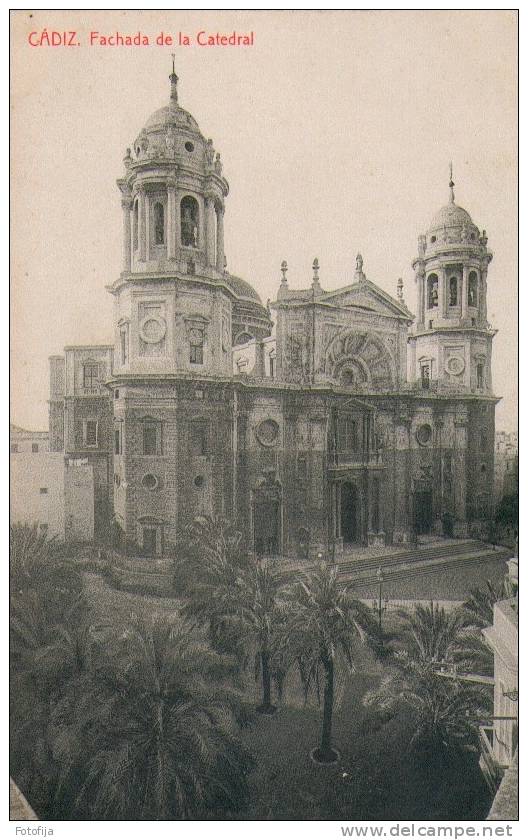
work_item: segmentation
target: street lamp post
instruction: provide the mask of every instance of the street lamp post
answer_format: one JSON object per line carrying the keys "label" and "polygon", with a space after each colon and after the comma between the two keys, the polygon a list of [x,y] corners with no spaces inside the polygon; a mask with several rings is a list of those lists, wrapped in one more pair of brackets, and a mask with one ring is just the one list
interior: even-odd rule
{"label": "street lamp post", "polygon": [[378,602],[378,613],[379,629],[381,633],[382,627],[382,587],[384,578],[381,566],[377,569],[377,578],[379,587]]}

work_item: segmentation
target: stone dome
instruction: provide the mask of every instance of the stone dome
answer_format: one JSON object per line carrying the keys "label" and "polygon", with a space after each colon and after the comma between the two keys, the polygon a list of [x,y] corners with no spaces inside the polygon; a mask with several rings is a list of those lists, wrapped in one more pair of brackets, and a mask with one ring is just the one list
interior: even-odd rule
{"label": "stone dome", "polygon": [[433,230],[446,227],[456,227],[466,225],[473,225],[472,219],[467,211],[453,202],[451,202],[439,210],[435,215],[429,226],[429,230]]}
{"label": "stone dome", "polygon": [[240,278],[230,274],[225,277],[226,284],[232,289],[236,296],[242,299],[250,300],[262,305],[262,302],[260,297],[254,288],[246,281]]}
{"label": "stone dome", "polygon": [[201,133],[198,124],[192,115],[181,107],[175,102],[171,101],[169,105],[163,107],[156,110],[148,119],[142,131],[148,133],[154,131],[163,131],[169,127],[182,128],[195,132]]}

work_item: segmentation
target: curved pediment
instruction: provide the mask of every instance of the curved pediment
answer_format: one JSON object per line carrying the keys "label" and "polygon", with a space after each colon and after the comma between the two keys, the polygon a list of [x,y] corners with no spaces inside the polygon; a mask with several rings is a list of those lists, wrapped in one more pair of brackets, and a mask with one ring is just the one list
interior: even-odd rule
{"label": "curved pediment", "polygon": [[376,390],[385,390],[395,387],[396,381],[396,369],[394,360],[386,343],[379,334],[364,331],[352,330],[345,328],[332,337],[325,350],[325,374],[335,382],[358,392]]}

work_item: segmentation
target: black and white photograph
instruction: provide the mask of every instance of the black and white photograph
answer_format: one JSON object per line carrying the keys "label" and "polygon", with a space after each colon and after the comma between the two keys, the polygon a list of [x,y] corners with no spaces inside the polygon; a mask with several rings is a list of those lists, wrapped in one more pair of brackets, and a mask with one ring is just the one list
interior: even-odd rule
{"label": "black and white photograph", "polygon": [[350,11],[10,10],[11,191],[10,356],[11,363],[9,556],[10,821],[49,824],[65,822],[233,822],[332,822],[335,836],[354,836],[356,824],[417,824],[484,826],[476,836],[491,836],[518,821],[518,10],[422,10]]}

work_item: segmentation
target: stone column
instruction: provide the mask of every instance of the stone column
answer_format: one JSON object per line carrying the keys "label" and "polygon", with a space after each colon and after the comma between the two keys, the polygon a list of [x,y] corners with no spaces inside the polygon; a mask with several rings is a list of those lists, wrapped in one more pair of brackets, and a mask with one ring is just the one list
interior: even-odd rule
{"label": "stone column", "polygon": [[455,435],[454,468],[454,503],[455,513],[454,536],[459,537],[466,537],[468,533],[467,513],[466,508],[467,480],[467,458],[468,418],[466,409],[458,410],[454,419]]}
{"label": "stone column", "polygon": [[176,193],[175,197],[174,216],[174,224],[175,242],[176,252],[181,246],[181,201],[182,197],[181,194]]}
{"label": "stone column", "polygon": [[217,232],[216,255],[216,266],[218,271],[223,272],[224,270],[224,208],[220,206],[216,209],[217,221]]}
{"label": "stone column", "polygon": [[175,183],[174,179],[168,179],[167,184],[167,259],[171,260],[175,258],[175,247],[176,243],[175,230]]}
{"label": "stone column", "polygon": [[145,195],[145,253],[146,262],[150,260],[150,244],[151,240],[150,209],[150,197],[147,192]]}
{"label": "stone column", "polygon": [[481,275],[479,295],[479,314],[483,324],[486,325],[487,321],[487,275],[488,269],[486,264],[481,270]]}
{"label": "stone column", "polygon": [[446,270],[443,268],[441,268],[438,273],[439,274],[438,291],[438,301],[437,316],[440,320],[445,318],[446,292]]}
{"label": "stone column", "polygon": [[334,554],[342,554],[343,550],[343,540],[341,530],[341,485],[338,481],[333,484],[333,497],[334,517],[333,521],[334,527]]}
{"label": "stone column", "polygon": [[418,288],[418,311],[417,315],[418,325],[423,325],[425,320],[424,313],[424,278],[425,274],[423,270],[419,270],[416,274],[416,280]]}
{"label": "stone column", "polygon": [[206,255],[207,263],[211,266],[215,266],[215,209],[213,197],[206,197],[205,201],[206,213],[205,237],[206,239]]}
{"label": "stone column", "polygon": [[442,535],[443,531],[443,515],[447,508],[444,496],[443,455],[443,435],[444,421],[442,417],[435,416],[433,426],[434,441],[433,462],[432,470],[433,470],[432,502],[433,508],[433,532],[438,535]]}
{"label": "stone column", "polygon": [[395,423],[394,448],[393,454],[394,460],[394,521],[393,542],[398,543],[409,543],[413,522],[412,483],[410,473],[411,445],[411,416],[404,410],[400,409],[396,412]]}
{"label": "stone column", "polygon": [[130,197],[123,197],[121,204],[123,212],[123,272],[130,272],[131,268],[131,213],[132,203]]}
{"label": "stone column", "polygon": [[468,315],[468,269],[467,265],[463,265],[462,284],[462,289],[461,293],[462,297],[461,304],[461,316],[462,320],[467,319]]}
{"label": "stone column", "polygon": [[257,339],[255,347],[255,359],[254,376],[257,378],[265,378],[266,373],[265,368],[265,346],[263,341],[258,341]]}
{"label": "stone column", "polygon": [[139,261],[145,261],[146,257],[146,198],[144,189],[141,185],[138,192],[138,239]]}

